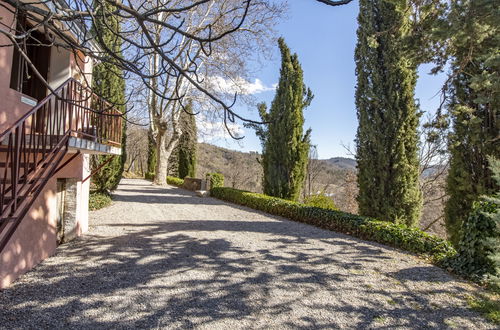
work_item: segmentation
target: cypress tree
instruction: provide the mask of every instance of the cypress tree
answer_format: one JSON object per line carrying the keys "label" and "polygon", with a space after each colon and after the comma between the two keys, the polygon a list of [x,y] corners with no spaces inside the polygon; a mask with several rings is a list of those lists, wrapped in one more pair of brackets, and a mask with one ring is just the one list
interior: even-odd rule
{"label": "cypress tree", "polygon": [[406,52],[405,42],[408,32],[410,10],[407,1],[360,0],[360,9],[358,19],[359,27],[357,33],[358,39],[355,55],[357,82],[356,97],[356,105],[359,124],[356,138],[359,194],[358,199],[360,214],[407,225],[416,225],[420,217],[422,205],[422,196],[419,185],[418,136],[417,132],[420,115],[414,99],[414,91],[416,83],[416,64],[412,62]]}
{"label": "cypress tree", "polygon": [[[110,102],[121,112],[125,112],[125,83],[122,70],[114,64],[110,61],[103,61],[93,67],[93,89],[96,93]],[[120,32],[120,22],[117,16],[105,15],[112,12],[114,7],[111,4],[107,3],[98,8],[98,15],[96,15],[92,29],[96,37],[95,39],[102,47],[111,49],[116,55],[121,56],[121,40],[115,35]],[[121,155],[116,157],[92,176],[92,180],[96,187],[100,191],[105,191],[114,190],[118,185],[122,175],[126,158],[126,121],[123,119],[123,125],[122,146]],[[92,156],[91,163],[91,167],[95,169],[108,159],[109,156]]]}
{"label": "cypress tree", "polygon": [[311,103],[313,96],[311,90],[306,87],[303,81],[303,72],[299,62],[297,54],[292,54],[282,38],[278,40],[282,59],[279,83],[269,113],[265,104],[259,104],[259,115],[266,124],[260,125],[251,124],[246,126],[254,128],[263,145],[262,164],[264,173],[263,182],[263,189],[265,194],[286,199],[297,200],[305,178],[310,142],[310,129],[303,133],[304,116],[302,111]]}
{"label": "cypress tree", "polygon": [[186,109],[189,113],[182,111],[180,115],[179,123],[182,133],[179,139],[176,152],[177,156],[178,174],[180,178],[191,177],[196,177],[196,163],[197,141],[197,133],[196,120],[194,115],[188,114],[192,112],[192,104],[187,104]]}
{"label": "cypress tree", "polygon": [[482,195],[489,195],[495,192],[498,188],[488,164],[488,156],[500,158],[499,136],[500,124],[498,113],[500,106],[500,57],[499,53],[500,37],[500,13],[497,0],[480,0],[468,1],[453,1],[450,17],[451,49],[450,54],[454,59],[452,65],[452,79],[449,93],[451,97],[448,107],[452,121],[453,131],[450,137],[450,167],[447,182],[447,191],[449,198],[445,207],[445,221],[449,239],[457,246],[460,236],[460,229],[472,209],[474,202]]}
{"label": "cypress tree", "polygon": [[152,130],[150,129],[148,132],[148,146],[147,163],[147,167],[146,178],[148,179],[152,179],[154,175],[156,166],[157,156],[157,152],[156,143],[154,139]]}
{"label": "cypress tree", "polygon": [[180,177],[179,172],[179,146],[177,145],[172,152],[168,160],[168,176],[179,177]]}

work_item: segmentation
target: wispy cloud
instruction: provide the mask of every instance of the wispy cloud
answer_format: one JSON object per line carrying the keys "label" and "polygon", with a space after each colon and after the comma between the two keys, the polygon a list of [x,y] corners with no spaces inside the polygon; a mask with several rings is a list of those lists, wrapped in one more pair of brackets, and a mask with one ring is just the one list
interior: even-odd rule
{"label": "wispy cloud", "polygon": [[218,76],[211,78],[211,82],[215,88],[224,93],[233,94],[236,92],[240,94],[251,95],[269,91],[275,90],[277,84],[273,84],[270,86],[266,86],[259,78],[255,79],[253,83],[242,78],[239,78],[235,80],[231,80]]}
{"label": "wispy cloud", "polygon": [[[197,116],[197,124],[199,133],[199,137],[202,142],[213,142],[214,140],[231,138],[231,137],[223,123],[222,120],[217,121],[213,121],[208,119],[204,116],[200,115],[201,116]],[[243,136],[244,132],[244,128],[240,124],[236,123],[229,123],[227,125],[233,136]]]}

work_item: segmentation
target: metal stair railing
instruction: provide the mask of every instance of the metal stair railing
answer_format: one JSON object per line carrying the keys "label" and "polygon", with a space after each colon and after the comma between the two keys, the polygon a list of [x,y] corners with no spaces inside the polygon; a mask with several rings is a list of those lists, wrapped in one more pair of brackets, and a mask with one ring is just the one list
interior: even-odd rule
{"label": "metal stair railing", "polygon": [[53,92],[41,101],[8,129],[0,134],[0,253],[2,251],[50,178],[59,170],[58,166],[68,151],[68,143],[71,138],[88,139],[98,143],[115,146],[121,146],[122,124],[121,113],[104,100],[100,98],[89,89],[75,80],[70,78]]}

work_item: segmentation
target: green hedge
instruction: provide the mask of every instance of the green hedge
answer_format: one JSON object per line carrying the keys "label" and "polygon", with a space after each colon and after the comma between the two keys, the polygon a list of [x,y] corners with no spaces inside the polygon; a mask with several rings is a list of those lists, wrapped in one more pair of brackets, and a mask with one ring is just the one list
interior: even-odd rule
{"label": "green hedge", "polygon": [[93,211],[101,209],[110,205],[112,201],[112,200],[109,194],[98,192],[91,192],[89,196],[89,210]]}
{"label": "green hedge", "polygon": [[145,179],[148,180],[154,180],[155,176],[156,175],[152,172],[146,172],[145,175]]}
{"label": "green hedge", "polygon": [[167,182],[168,184],[180,187],[183,186],[184,182],[184,180],[176,177],[168,176],[167,177]]}
{"label": "green hedge", "polygon": [[344,212],[310,206],[261,194],[253,193],[225,187],[212,188],[211,195],[217,198],[273,214],[333,231],[345,233],[363,239],[381,243],[431,257],[434,262],[442,263],[457,253],[450,243],[438,237],[428,234],[416,228],[411,228],[404,225],[381,221]]}
{"label": "green hedge", "polygon": [[315,207],[323,208],[333,210],[338,210],[334,202],[331,198],[327,196],[323,193],[319,193],[321,194],[312,195],[305,198],[304,203],[305,205]]}
{"label": "green hedge", "polygon": [[207,173],[207,178],[209,178],[210,182],[210,187],[211,189],[224,186],[224,175],[220,173]]}

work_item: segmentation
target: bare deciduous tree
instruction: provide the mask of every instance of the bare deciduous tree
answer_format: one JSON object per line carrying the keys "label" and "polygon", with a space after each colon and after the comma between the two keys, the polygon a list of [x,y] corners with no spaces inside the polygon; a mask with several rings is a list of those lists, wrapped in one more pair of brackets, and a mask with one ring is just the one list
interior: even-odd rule
{"label": "bare deciduous tree", "polygon": [[[149,68],[153,89],[149,91],[148,104],[150,124],[157,148],[157,164],[155,174],[155,184],[165,184],[169,158],[177,144],[182,132],[179,121],[181,111],[186,111],[184,99],[189,99],[197,109],[203,106],[210,108],[215,99],[223,100],[227,98],[227,92],[213,86],[215,81],[222,79],[237,90],[239,81],[244,81],[247,61],[255,50],[264,50],[270,42],[272,27],[281,13],[281,9],[264,1],[252,1],[244,12],[233,11],[238,0],[213,0],[205,6],[192,9],[185,15],[183,25],[187,31],[194,31],[202,29],[208,19],[216,23],[210,28],[216,33],[221,33],[231,21],[242,19],[241,15],[245,15],[245,21],[239,29],[222,39],[211,42],[211,53],[207,54],[200,43],[181,35],[174,36],[161,25],[152,27],[152,35],[156,41],[176,39],[175,60],[183,70],[192,72],[197,84],[206,90],[211,90],[211,95],[216,97],[207,97],[207,93],[200,93],[200,89],[190,82],[189,77],[182,75],[170,75],[164,76],[156,73],[161,70],[161,56],[157,53],[153,53],[149,58]],[[171,14],[159,13],[158,20],[167,22],[172,20]],[[228,121],[228,113],[224,112],[223,122]]]}
{"label": "bare deciduous tree", "polygon": [[308,156],[308,162],[306,171],[306,175],[304,183],[303,194],[304,199],[307,197],[317,193],[316,187],[319,176],[320,177],[322,170],[322,165],[318,158],[317,145],[311,145]]}
{"label": "bare deciduous tree", "polygon": [[[140,89],[145,89],[149,99],[150,124],[157,139],[160,153],[157,173],[166,173],[168,156],[180,135],[177,125],[179,113],[184,107],[185,99],[203,98],[221,114],[222,120],[229,132],[228,123],[234,123],[237,119],[252,122],[233,111],[236,95],[230,95],[226,92],[218,92],[212,78],[216,77],[233,81],[236,87],[240,81],[245,68],[245,59],[253,52],[260,51],[268,45],[269,32],[282,7],[269,0],[29,0],[3,0],[0,5],[17,18],[21,18],[28,24],[6,23],[0,21],[0,32],[9,42],[0,45],[4,47],[13,46],[38,78],[45,84],[49,91],[54,91],[27,56],[26,40],[38,46],[63,48],[73,53],[75,58],[88,57],[93,61],[110,63],[120,69],[126,79],[141,83]],[[93,26],[99,21],[105,24],[107,17],[118,17],[122,28],[119,32],[109,29],[114,35],[113,39],[123,45],[118,53]],[[347,4],[353,0],[334,1],[326,0],[315,0],[327,5],[336,6]],[[91,86],[88,80],[89,72],[81,72],[80,76]],[[46,36],[44,41],[37,40],[36,34],[41,32]],[[164,183],[164,175],[157,175],[158,183]],[[167,141],[166,132],[170,129],[172,137]]]}
{"label": "bare deciduous tree", "polygon": [[449,130],[449,124],[447,116],[442,114],[438,111],[433,117],[429,115],[421,126],[420,132],[420,139],[421,143],[419,151],[420,165],[420,186],[424,199],[424,211],[420,223],[421,228],[426,231],[431,229],[438,234],[443,235],[442,228],[436,227],[439,222],[444,220],[444,204],[447,198],[446,189],[446,177],[449,166],[448,142],[447,138]]}
{"label": "bare deciduous tree", "polygon": [[[138,125],[130,124],[127,130],[127,155],[126,172],[132,172],[137,173],[143,175],[146,167],[147,158],[148,138],[148,129],[143,126]],[[135,122],[139,120],[133,118],[132,121]]]}

